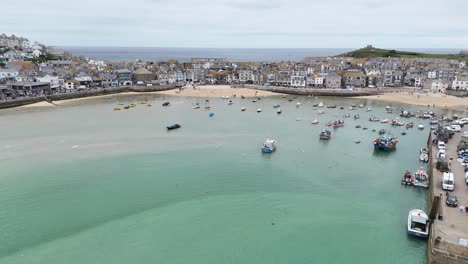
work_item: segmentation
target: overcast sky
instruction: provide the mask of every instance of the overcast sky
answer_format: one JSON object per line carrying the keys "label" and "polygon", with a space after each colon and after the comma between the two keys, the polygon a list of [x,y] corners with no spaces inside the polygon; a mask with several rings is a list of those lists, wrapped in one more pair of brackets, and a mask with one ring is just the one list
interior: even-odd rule
{"label": "overcast sky", "polygon": [[53,0],[23,0],[21,1],[10,1],[0,17],[0,32],[11,33],[50,45],[69,46],[140,46],[163,47],[266,48],[353,48],[371,44],[378,47],[437,48],[468,48],[468,0],[255,0],[81,0],[75,1]]}

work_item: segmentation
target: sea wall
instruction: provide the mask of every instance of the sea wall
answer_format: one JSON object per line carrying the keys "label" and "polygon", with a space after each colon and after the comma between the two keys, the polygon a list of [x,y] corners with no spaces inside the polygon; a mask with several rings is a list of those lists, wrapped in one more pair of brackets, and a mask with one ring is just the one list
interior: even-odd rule
{"label": "sea wall", "polygon": [[468,90],[452,90],[448,89],[447,92],[448,96],[449,95],[460,97],[468,97]]}
{"label": "sea wall", "polygon": [[126,92],[154,92],[174,89],[177,87],[174,85],[162,85],[160,86],[125,86],[119,87],[98,89],[69,93],[63,93],[40,97],[35,97],[16,99],[17,100],[1,101],[0,104],[0,109],[10,108],[15,107],[36,103],[44,101],[56,101],[88,97],[103,95],[108,95],[121,93]]}
{"label": "sea wall", "polygon": [[352,97],[359,96],[365,96],[382,94],[382,92],[376,89],[361,89],[355,90],[333,89],[324,89],[302,88],[280,87],[269,86],[249,85],[244,85],[245,88],[255,89],[260,90],[264,90],[279,93],[298,95],[324,96]]}

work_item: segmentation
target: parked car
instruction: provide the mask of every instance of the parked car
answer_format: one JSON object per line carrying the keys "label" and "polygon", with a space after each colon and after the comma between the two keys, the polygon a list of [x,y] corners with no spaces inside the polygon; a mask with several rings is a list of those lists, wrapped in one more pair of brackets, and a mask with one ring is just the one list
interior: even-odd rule
{"label": "parked car", "polygon": [[467,186],[468,184],[468,171],[466,172],[465,173],[465,180]]}
{"label": "parked car", "polygon": [[446,199],[446,204],[451,207],[457,207],[458,205],[458,201],[457,196],[451,193],[449,194],[448,195]]}

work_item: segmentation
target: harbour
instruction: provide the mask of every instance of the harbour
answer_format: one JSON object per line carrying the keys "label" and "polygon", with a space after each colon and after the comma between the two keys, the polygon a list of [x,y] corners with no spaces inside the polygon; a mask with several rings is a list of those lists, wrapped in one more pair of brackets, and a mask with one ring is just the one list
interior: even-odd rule
{"label": "harbour", "polygon": [[[142,256],[155,261],[204,263],[221,259],[254,260],[257,264],[285,260],[301,263],[319,259],[339,264],[351,258],[367,264],[379,258],[384,263],[427,263],[427,241],[407,236],[406,221],[409,210],[416,208],[429,212],[427,188],[407,188],[400,184],[402,169],[407,168],[413,171],[425,165],[419,161],[419,149],[425,145],[429,129],[429,120],[410,118],[404,121],[426,124],[426,129],[398,127],[367,120],[372,115],[393,120],[399,113],[389,114],[385,109],[388,104],[365,100],[324,97],[262,97],[257,100],[237,98],[209,98],[210,110],[192,107],[198,103],[205,107],[205,99],[156,95],[135,95],[126,97],[106,98],[75,102],[52,109],[8,109],[0,112],[0,120],[14,128],[6,132],[0,143],[2,147],[1,161],[6,164],[2,178],[2,237],[0,252],[0,263],[61,263],[66,259],[68,263],[81,263],[91,261],[96,253],[93,240],[99,242],[103,252],[101,257],[119,263],[127,263]],[[400,140],[395,151],[387,152],[374,151],[373,143],[382,127],[388,130]],[[320,140],[319,135],[327,122],[342,118],[352,105],[364,105],[351,113],[361,115],[360,119],[346,118],[343,128],[329,128],[333,135],[330,140]],[[277,149],[272,153],[262,154],[261,147],[266,138],[275,139]],[[129,110],[111,111],[119,103],[136,105]],[[427,107],[405,106],[414,113],[427,111]],[[181,241],[193,245],[180,250],[174,245]],[[336,247],[344,240],[352,240],[354,246]],[[168,132],[166,126],[180,124],[182,128]],[[336,108],[317,108],[313,105],[336,105]],[[275,105],[280,105],[283,114],[278,116]],[[24,160],[29,160],[29,167],[20,167]],[[23,131],[32,131],[36,134],[27,136]],[[439,110],[448,116],[454,112]],[[320,120],[320,124],[311,124],[314,119]],[[405,136],[400,135],[400,130],[408,131]],[[402,105],[389,105],[395,110]],[[218,254],[211,253],[215,246]]]}

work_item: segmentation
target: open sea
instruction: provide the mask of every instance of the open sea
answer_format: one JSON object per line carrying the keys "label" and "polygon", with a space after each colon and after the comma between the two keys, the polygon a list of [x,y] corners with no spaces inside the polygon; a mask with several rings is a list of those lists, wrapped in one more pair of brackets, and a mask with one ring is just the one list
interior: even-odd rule
{"label": "open sea", "polygon": [[[334,56],[348,52],[357,48],[304,48],[300,49],[286,48],[272,48],[268,49],[256,48],[169,48],[147,47],[59,47],[75,55],[83,56],[96,59],[112,61],[133,61],[137,60],[148,61],[162,61],[171,59],[175,59],[181,62],[186,62],[193,58],[209,58],[213,57],[220,58],[224,58],[234,62],[259,61],[265,61],[269,62],[276,61],[299,61],[308,56]],[[458,53],[462,49],[424,49],[398,48],[398,50],[403,50],[419,52],[447,54],[452,53]]]}
{"label": "open sea", "polygon": [[[281,97],[264,98],[255,104],[248,99],[236,99],[234,105],[228,106],[226,100],[211,98],[211,111],[191,109],[196,102],[205,107],[204,99],[178,97],[137,95],[125,97],[112,97],[75,102],[54,108],[29,109],[21,108],[0,111],[0,124],[3,129],[0,139],[0,264],[165,263],[257,263],[381,263],[427,263],[427,241],[408,236],[406,232],[407,213],[412,208],[427,209],[427,190],[401,186],[400,179],[406,169],[414,171],[423,165],[418,160],[420,147],[425,145],[429,131],[427,121],[425,130],[409,129],[406,136],[399,136],[401,128],[367,121],[370,114],[391,119],[396,115],[384,114],[385,104],[355,99],[297,97],[293,103]],[[378,135],[372,129],[386,128],[399,137],[400,143],[394,153],[374,153],[372,142]],[[360,120],[346,119],[345,127],[334,130],[331,141],[319,141],[319,135],[326,121],[334,120],[346,112],[362,114]],[[326,114],[318,115],[311,105],[322,101],[326,104],[349,105],[363,103],[373,108],[372,112],[326,109]],[[278,141],[278,150],[270,155],[261,154],[260,146],[268,136]],[[140,104],[131,110],[113,111],[118,102],[137,102],[146,100],[152,107]],[[166,126],[181,123],[182,129],[166,132]],[[278,115],[272,105],[280,103],[283,115]],[[320,118],[320,125],[312,125],[310,120]],[[368,130],[356,129],[357,123],[366,126]],[[164,101],[172,101],[169,107],[160,106]],[[410,107],[411,111],[424,110],[428,108]],[[299,107],[294,106],[297,101],[304,103]],[[263,108],[263,113],[257,113],[256,108]],[[401,105],[391,104],[395,110]]]}

